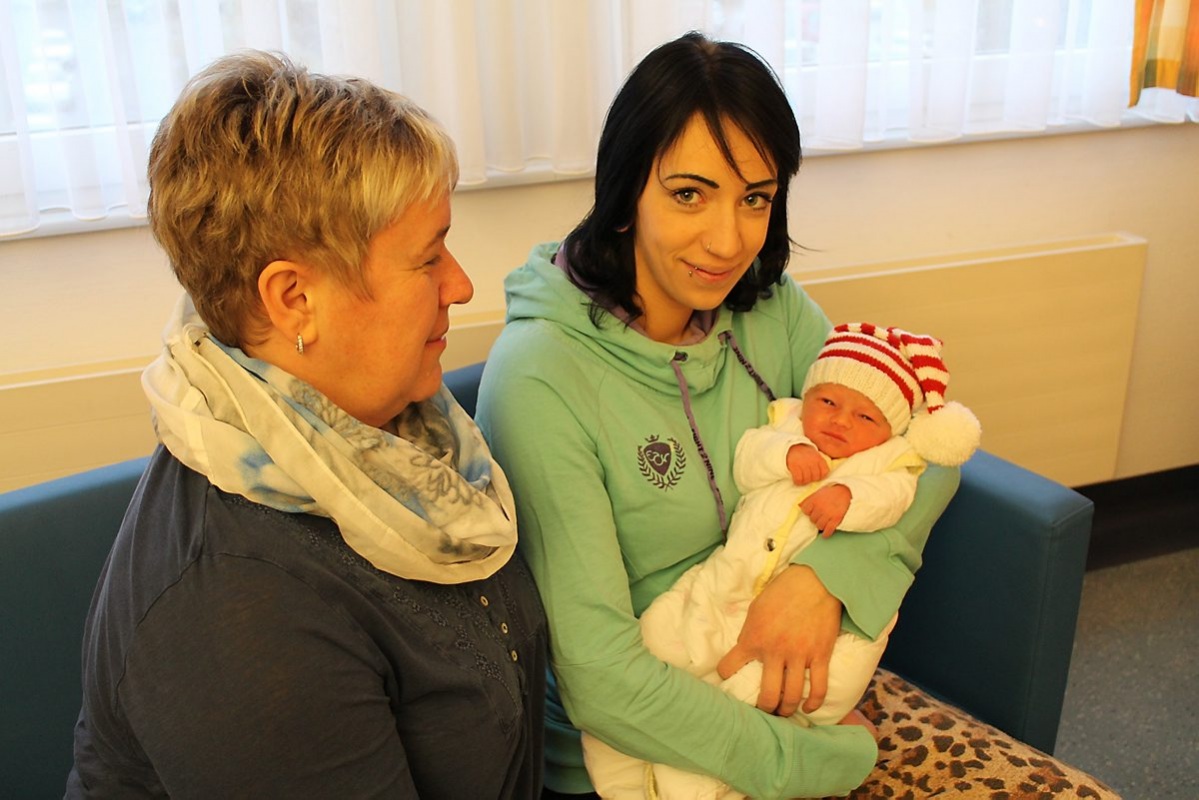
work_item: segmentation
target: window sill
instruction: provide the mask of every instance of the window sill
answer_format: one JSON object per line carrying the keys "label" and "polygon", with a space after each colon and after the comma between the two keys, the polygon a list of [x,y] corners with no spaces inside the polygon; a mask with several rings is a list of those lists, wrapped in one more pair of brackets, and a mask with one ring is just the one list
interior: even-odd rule
{"label": "window sill", "polygon": [[[884,151],[1039,138],[1053,136],[1130,130],[1161,125],[1184,124],[1187,120],[1154,119],[1135,109],[1125,113],[1117,125],[1104,126],[1082,121],[1054,125],[1035,131],[1013,131],[956,135],[937,140],[914,141],[899,133],[876,140],[841,147],[818,143],[804,145],[804,157],[840,156]],[[142,227],[148,224],[145,215],[133,215],[124,208],[117,208],[103,218],[81,219],[62,209],[41,212],[41,223],[35,229],[0,235],[0,244],[11,241]],[[594,171],[567,174],[554,171],[547,162],[538,162],[519,172],[490,171],[485,181],[465,181],[458,184],[455,191],[468,192],[591,179]]]}

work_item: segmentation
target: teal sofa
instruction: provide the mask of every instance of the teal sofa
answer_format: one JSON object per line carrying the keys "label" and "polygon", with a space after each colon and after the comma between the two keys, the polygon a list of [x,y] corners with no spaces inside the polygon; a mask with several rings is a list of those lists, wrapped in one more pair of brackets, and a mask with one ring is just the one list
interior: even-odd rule
{"label": "teal sofa", "polygon": [[[1069,667],[1093,511],[1091,502],[1076,492],[981,451],[963,467],[961,487],[932,534],[919,577],[905,601],[883,664],[919,686],[1045,752],[1053,751]],[[140,458],[0,495],[0,795],[25,798],[61,797],[72,759],[72,730],[80,706],[80,637],[96,580],[146,460]],[[449,372],[445,381],[465,408],[473,414],[482,364]]]}

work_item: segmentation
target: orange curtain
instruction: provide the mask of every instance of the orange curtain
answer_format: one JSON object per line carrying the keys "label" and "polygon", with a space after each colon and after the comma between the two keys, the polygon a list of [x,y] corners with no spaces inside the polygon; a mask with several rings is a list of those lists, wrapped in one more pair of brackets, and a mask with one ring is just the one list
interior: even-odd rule
{"label": "orange curtain", "polygon": [[1136,106],[1143,88],[1157,88],[1172,89],[1182,95],[1193,97],[1199,96],[1199,0],[1137,0],[1132,65],[1130,84],[1130,106]]}

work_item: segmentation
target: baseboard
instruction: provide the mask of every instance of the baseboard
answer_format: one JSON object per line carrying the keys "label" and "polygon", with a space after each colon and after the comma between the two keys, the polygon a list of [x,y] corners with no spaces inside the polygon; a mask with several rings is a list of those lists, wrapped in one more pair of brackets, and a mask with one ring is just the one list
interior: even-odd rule
{"label": "baseboard", "polygon": [[1077,491],[1095,502],[1095,514],[1087,570],[1107,567],[1199,546],[1199,464],[1146,475],[1076,487]]}

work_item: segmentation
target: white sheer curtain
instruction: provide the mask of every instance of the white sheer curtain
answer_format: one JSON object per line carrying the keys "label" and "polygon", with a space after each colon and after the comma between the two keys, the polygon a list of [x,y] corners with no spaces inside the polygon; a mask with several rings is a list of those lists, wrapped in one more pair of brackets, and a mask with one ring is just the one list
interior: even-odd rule
{"label": "white sheer curtain", "polygon": [[1126,115],[1134,0],[374,0],[0,0],[0,237],[27,234],[52,219],[102,223],[144,216],[146,152],[155,127],[189,76],[223,53],[247,47],[281,50],[317,71],[362,75],[412,97],[445,123],[459,145],[463,186],[588,174],[604,112],[625,73],[651,48],[692,28],[750,44],[775,66],[793,99],[808,152],[846,150],[881,143],[943,142],[970,136],[1038,132],[1064,125],[1117,126]]}
{"label": "white sheer curtain", "polygon": [[800,19],[800,58],[786,69],[786,84],[797,110],[808,148],[836,150],[851,149],[872,143],[904,140],[916,143],[938,143],[969,137],[1040,133],[1062,125],[1116,126],[1125,118],[1132,31],[1132,0],[991,0],[884,2],[852,1],[802,4],[820,9],[815,25]]}

